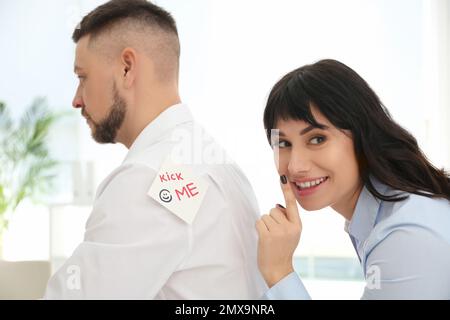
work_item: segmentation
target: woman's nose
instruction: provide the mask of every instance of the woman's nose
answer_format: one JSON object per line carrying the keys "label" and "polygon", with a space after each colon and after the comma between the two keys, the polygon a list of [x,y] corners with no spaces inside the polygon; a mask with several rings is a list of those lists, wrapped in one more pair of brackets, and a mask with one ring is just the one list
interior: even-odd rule
{"label": "woman's nose", "polygon": [[303,152],[291,152],[291,154],[288,165],[288,171],[290,175],[296,175],[308,172],[310,169],[310,161],[308,156],[307,153]]}

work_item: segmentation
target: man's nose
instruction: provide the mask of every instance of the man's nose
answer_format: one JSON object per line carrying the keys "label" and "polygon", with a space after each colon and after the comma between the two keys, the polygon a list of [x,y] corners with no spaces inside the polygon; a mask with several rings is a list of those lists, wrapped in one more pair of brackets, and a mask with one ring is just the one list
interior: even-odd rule
{"label": "man's nose", "polygon": [[77,93],[73,99],[72,104],[72,106],[75,108],[80,108],[84,107],[84,103],[81,97]]}

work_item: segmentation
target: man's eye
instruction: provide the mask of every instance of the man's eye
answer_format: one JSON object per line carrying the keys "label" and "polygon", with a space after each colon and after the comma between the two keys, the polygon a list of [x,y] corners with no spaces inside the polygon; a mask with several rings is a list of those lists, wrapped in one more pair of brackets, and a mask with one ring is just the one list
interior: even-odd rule
{"label": "man's eye", "polygon": [[[309,141],[313,143],[311,144],[317,145],[323,143],[326,139],[325,137],[321,136],[317,136],[313,138]],[[313,142],[314,141],[316,142]]]}

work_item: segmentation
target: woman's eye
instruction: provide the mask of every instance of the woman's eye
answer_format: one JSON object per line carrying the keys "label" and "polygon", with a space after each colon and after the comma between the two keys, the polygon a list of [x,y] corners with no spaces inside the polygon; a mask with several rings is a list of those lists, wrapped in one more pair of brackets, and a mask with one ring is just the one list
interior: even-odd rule
{"label": "woman's eye", "polygon": [[309,141],[311,142],[315,145],[320,144],[327,139],[324,138],[326,137],[321,136],[317,136],[313,138]]}
{"label": "woman's eye", "polygon": [[282,140],[278,141],[280,142],[274,143],[274,145],[272,146],[280,148],[285,148],[290,146],[290,143],[286,141]]}

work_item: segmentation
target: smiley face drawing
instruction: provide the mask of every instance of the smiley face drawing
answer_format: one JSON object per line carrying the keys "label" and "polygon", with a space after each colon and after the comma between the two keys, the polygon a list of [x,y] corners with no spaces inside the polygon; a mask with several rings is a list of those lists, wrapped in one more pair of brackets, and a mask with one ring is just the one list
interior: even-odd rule
{"label": "smiley face drawing", "polygon": [[167,203],[172,201],[172,196],[169,190],[165,189],[162,189],[159,194],[159,198],[162,199],[160,200]]}

